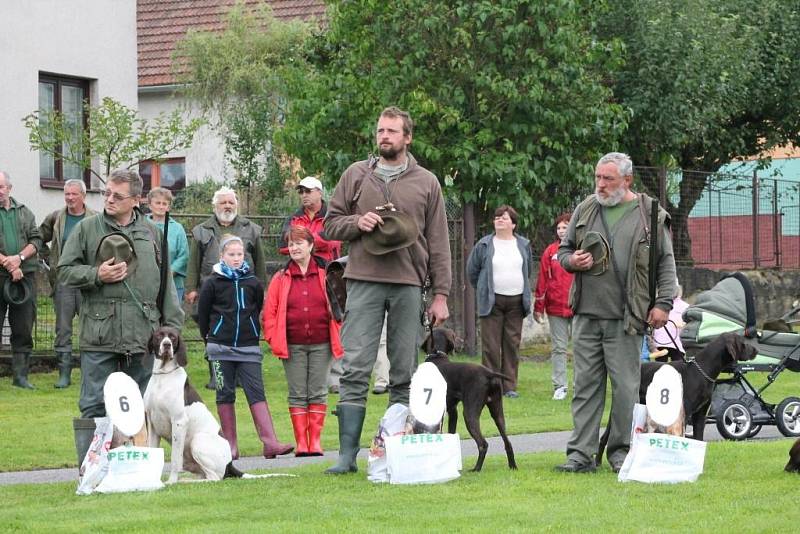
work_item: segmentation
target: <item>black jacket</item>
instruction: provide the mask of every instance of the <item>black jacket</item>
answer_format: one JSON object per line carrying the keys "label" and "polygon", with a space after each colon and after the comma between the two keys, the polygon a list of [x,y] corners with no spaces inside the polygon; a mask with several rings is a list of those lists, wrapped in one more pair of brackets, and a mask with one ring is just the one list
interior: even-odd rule
{"label": "black jacket", "polygon": [[237,280],[232,280],[213,272],[203,283],[198,300],[198,325],[201,336],[205,341],[227,346],[237,347],[258,345],[260,338],[260,314],[263,306],[264,292],[263,285],[254,275],[250,274]]}

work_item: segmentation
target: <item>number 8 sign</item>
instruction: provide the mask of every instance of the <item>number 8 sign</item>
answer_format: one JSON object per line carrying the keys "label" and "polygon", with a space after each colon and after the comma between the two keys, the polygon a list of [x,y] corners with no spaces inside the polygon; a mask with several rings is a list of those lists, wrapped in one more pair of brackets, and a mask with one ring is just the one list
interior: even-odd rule
{"label": "number 8 sign", "polygon": [[108,376],[104,386],[104,399],[106,412],[114,426],[123,434],[127,436],[132,436],[138,433],[144,424],[144,409],[143,400],[137,383],[127,374],[120,372],[115,372]]}
{"label": "number 8 sign", "polygon": [[409,409],[416,420],[425,425],[434,426],[440,423],[445,412],[446,404],[447,384],[435,364],[428,362],[423,362],[418,368],[411,379],[409,402]]}
{"label": "number 8 sign", "polygon": [[675,368],[669,365],[664,365],[654,374],[653,379],[647,390],[646,397],[647,409],[651,419],[660,425],[667,427],[673,424],[680,416],[683,396],[682,389],[682,377]]}

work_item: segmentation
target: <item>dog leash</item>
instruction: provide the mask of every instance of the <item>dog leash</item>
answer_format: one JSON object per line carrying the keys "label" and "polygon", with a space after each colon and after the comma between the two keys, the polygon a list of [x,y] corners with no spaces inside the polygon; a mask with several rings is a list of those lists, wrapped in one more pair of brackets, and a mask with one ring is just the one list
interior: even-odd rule
{"label": "dog leash", "polygon": [[712,384],[716,381],[710,377],[702,368],[696,360],[696,359],[692,358],[688,363],[691,365],[693,364],[698,370],[703,377],[705,379]]}

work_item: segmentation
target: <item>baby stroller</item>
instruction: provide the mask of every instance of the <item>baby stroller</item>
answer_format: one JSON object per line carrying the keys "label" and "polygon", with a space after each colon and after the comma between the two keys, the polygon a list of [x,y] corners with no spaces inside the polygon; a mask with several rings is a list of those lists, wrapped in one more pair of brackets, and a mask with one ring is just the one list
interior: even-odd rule
{"label": "baby stroller", "polygon": [[[785,369],[795,372],[800,371],[800,334],[774,331],[757,331],[755,321],[755,304],[751,283],[742,273],[734,273],[724,278],[712,288],[699,294],[695,303],[684,312],[683,319],[686,324],[680,335],[688,358],[722,333],[733,332],[741,334],[757,346],[758,355],[754,360],[738,363],[734,368],[724,371],[733,374],[730,378],[718,379],[715,384],[707,421],[714,421],[720,434],[726,439],[740,440],[755,436],[764,425],[776,425],[783,435],[789,437],[800,437],[800,397],[787,397],[776,405],[766,402],[761,395]],[[764,385],[757,389],[747,378],[746,374],[753,371],[768,373]],[[781,319],[786,326],[798,321],[799,306],[786,313]]]}

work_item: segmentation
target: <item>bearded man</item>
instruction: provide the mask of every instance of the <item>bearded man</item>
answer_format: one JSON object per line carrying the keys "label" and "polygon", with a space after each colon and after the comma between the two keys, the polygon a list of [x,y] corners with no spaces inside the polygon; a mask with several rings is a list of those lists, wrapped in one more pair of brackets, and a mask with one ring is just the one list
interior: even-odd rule
{"label": "bearded man", "polygon": [[[192,229],[192,236],[187,274],[185,282],[185,300],[190,304],[195,304],[199,290],[206,278],[212,274],[212,268],[220,259],[219,244],[223,235],[230,234],[241,238],[244,246],[245,258],[257,279],[266,287],[266,273],[265,256],[261,238],[262,228],[248,219],[238,215],[238,199],[235,191],[227,187],[223,186],[214,193],[212,203],[214,215]],[[206,386],[207,389],[216,389],[216,380],[209,361],[209,382]]]}
{"label": "bearded man", "polygon": [[573,311],[574,393],[571,406],[574,429],[567,446],[567,462],[556,467],[557,471],[577,473],[593,472],[597,469],[593,456],[598,449],[598,435],[605,402],[607,376],[611,379],[612,399],[607,456],[612,469],[618,473],[629,450],[632,410],[638,396],[642,339],[646,328],[658,329],[666,323],[675,291],[675,268],[668,213],[659,207],[655,270],[658,292],[654,307],[650,308],[648,280],[650,269],[648,228],[650,221],[651,199],[644,194],[632,192],[633,164],[628,155],[620,153],[609,153],[600,158],[595,171],[596,192],[576,207],[558,251],[558,260],[565,270],[575,274],[569,301]]}

